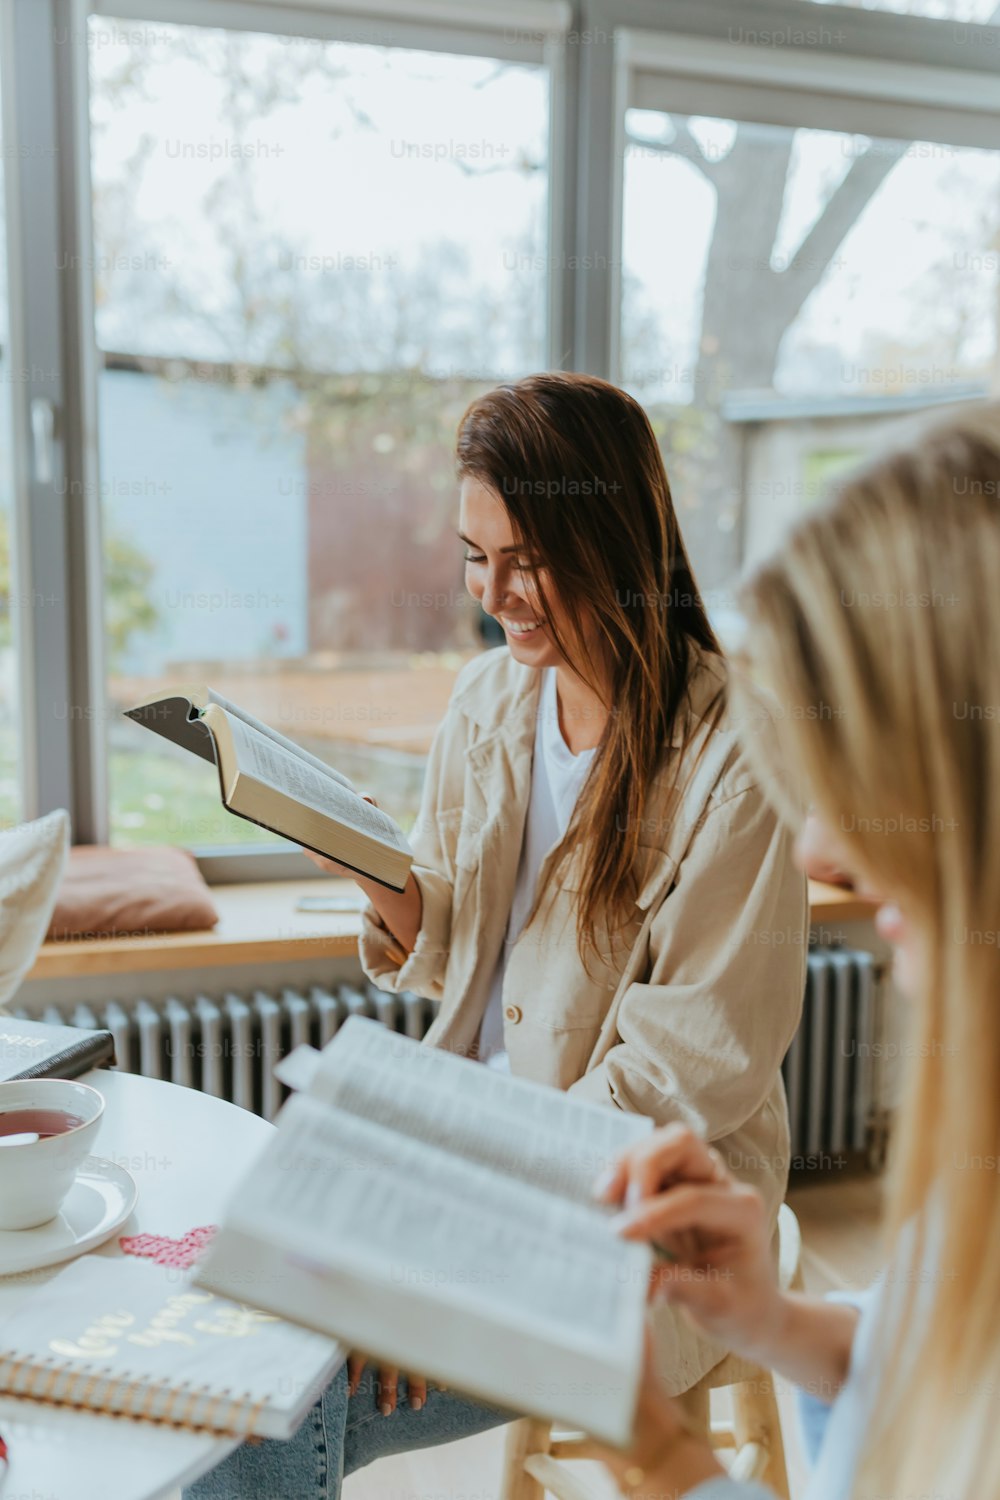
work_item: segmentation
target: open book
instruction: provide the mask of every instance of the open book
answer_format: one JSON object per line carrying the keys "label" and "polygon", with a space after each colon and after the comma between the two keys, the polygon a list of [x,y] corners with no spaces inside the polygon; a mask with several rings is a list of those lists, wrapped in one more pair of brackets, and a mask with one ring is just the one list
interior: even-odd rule
{"label": "open book", "polygon": [[413,855],[394,819],[362,798],[347,778],[206,686],[183,686],[145,698],[125,712],[127,716],[218,767],[223,805],[232,813],[337,861],[387,886],[401,891],[405,887]]}
{"label": "open book", "polygon": [[[653,1127],[650,1121],[609,1108],[570,1100],[564,1094],[406,1039],[365,1018],[353,1017],[316,1059],[305,1090],[291,1096],[278,1119],[278,1131],[228,1205],[222,1228],[195,1274],[198,1284],[330,1334],[386,1363],[424,1375],[507,1410],[567,1421],[619,1446],[629,1440],[639,1377],[650,1258],[648,1246],[621,1241],[591,1194],[596,1175]],[[308,1049],[299,1048],[278,1068],[279,1076],[293,1085]]]}

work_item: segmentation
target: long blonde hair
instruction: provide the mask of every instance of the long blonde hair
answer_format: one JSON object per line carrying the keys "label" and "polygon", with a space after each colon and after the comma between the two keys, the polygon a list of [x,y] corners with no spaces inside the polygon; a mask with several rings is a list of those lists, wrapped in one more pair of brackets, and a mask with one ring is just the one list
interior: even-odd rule
{"label": "long blonde hair", "polygon": [[[939,1495],[969,1500],[1000,1493],[1000,1218],[1000,405],[984,403],[929,431],[908,448],[886,455],[843,482],[831,505],[802,523],[777,558],[757,572],[745,589],[747,670],[737,670],[734,711],[752,725],[759,691],[764,686],[776,704],[780,766],[771,752],[765,772],[781,771],[779,802],[794,810],[807,796],[873,886],[901,897],[926,942],[926,964],[906,1046],[905,1097],[895,1121],[888,1212],[888,1251],[899,1254],[914,1234],[909,1270],[893,1284],[901,1299],[856,1492],[858,1497]],[[764,757],[766,740],[748,733],[750,754]]]}

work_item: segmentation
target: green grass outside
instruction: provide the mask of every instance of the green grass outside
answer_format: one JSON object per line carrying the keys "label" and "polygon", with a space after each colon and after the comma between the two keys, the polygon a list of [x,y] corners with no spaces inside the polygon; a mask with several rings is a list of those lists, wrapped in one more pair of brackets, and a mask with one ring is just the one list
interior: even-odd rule
{"label": "green grass outside", "polygon": [[[109,762],[111,816],[110,842],[118,848],[166,844],[188,847],[282,847],[284,840],[228,812],[221,806],[216,768],[190,759],[180,760],[166,754],[111,751]],[[420,763],[384,762],[358,746],[339,747],[335,764],[408,829],[416,817],[422,773]],[[11,730],[0,731],[0,827],[11,827],[23,820],[15,735]]]}

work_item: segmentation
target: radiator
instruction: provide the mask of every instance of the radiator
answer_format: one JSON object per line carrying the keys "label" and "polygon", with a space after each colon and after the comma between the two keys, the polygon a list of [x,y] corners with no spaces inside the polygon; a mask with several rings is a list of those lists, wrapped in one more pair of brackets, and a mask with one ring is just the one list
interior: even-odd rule
{"label": "radiator", "polygon": [[877,1148],[878,1084],[875,1062],[879,1054],[878,978],[876,961],[870,953],[842,948],[816,949],[809,952],[802,1021],[782,1065],[788,1099],[792,1168],[827,1168],[850,1152],[873,1153]]}
{"label": "radiator", "polygon": [[[259,991],[245,997],[231,992],[220,997],[171,998],[154,1005],[145,999],[47,1007],[41,1014],[14,1007],[15,1015],[113,1032],[120,1069],[196,1088],[273,1120],[288,1091],[273,1076],[274,1065],[300,1042],[324,1047],[349,1015],[362,1014],[410,1037],[421,1040],[436,1014],[437,1004],[411,993],[389,994],[369,985],[342,985],[303,992],[287,988],[277,995]],[[813,949],[809,954],[802,1022],[783,1063],[791,1130],[792,1167],[824,1168],[848,1151],[877,1151],[877,967],[871,954],[847,949]]]}
{"label": "radiator", "polygon": [[273,1077],[274,1065],[296,1046],[305,1042],[321,1049],[349,1015],[375,1018],[391,1029],[419,1040],[427,1033],[438,1004],[411,993],[389,994],[369,985],[341,985],[329,988],[313,987],[305,993],[286,988],[277,995],[261,991],[245,996],[229,993],[218,998],[168,999],[155,1005],[146,1000],[46,1007],[41,1013],[14,1006],[13,1014],[52,1023],[110,1030],[114,1037],[119,1069],[195,1088],[272,1119],[289,1091]]}

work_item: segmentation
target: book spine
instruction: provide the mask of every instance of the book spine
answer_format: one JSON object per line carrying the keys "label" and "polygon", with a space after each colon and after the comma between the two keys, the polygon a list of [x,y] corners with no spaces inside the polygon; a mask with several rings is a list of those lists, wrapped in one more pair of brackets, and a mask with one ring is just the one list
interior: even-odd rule
{"label": "book spine", "polygon": [[103,1066],[112,1066],[117,1062],[114,1040],[110,1031],[87,1032],[81,1040],[38,1062],[31,1067],[13,1075],[8,1081],[25,1081],[44,1078],[74,1079],[91,1070]]}

